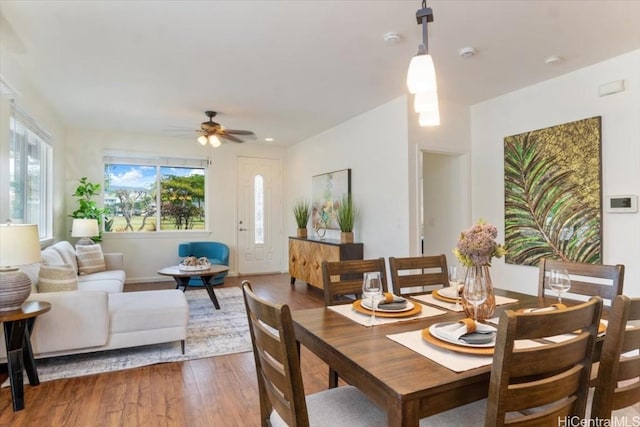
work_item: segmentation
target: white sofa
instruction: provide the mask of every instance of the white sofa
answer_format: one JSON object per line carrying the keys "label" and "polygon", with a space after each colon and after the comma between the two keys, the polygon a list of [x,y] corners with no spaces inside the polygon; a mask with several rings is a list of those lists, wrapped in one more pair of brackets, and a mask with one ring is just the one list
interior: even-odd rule
{"label": "white sofa", "polygon": [[[183,353],[189,315],[189,309],[184,293],[177,289],[122,293],[125,277],[123,254],[104,254],[106,271],[78,276],[78,290],[55,292],[38,293],[37,285],[40,263],[20,268],[32,279],[32,292],[28,299],[51,302],[51,310],[37,318],[31,337],[33,351],[36,358],[97,351],[176,341],[181,341]],[[63,241],[42,250],[42,262],[51,265],[69,264],[78,272],[78,267],[73,246],[69,242]],[[6,352],[3,344],[0,348],[0,360],[6,361]],[[3,332],[0,330],[0,339],[4,340]]]}

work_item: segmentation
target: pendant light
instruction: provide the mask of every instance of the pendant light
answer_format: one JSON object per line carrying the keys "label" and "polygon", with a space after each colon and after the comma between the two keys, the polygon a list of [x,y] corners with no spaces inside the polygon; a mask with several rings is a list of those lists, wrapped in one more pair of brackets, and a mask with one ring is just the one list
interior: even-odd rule
{"label": "pendant light", "polygon": [[440,124],[439,109],[437,91],[437,85],[435,69],[432,58],[428,53],[428,46],[427,23],[433,21],[433,13],[431,8],[426,7],[426,0],[423,0],[421,9],[416,12],[416,18],[418,25],[422,25],[422,44],[419,45],[417,55],[412,58],[407,75],[407,85],[409,92],[415,95],[414,102],[414,110],[421,115],[419,121],[420,126],[436,126]]}

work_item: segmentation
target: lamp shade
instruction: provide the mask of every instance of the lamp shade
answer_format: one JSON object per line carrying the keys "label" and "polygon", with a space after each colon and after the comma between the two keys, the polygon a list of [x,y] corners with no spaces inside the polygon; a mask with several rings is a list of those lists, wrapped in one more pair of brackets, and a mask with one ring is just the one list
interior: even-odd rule
{"label": "lamp shade", "polygon": [[410,93],[415,94],[421,92],[437,92],[437,86],[435,69],[432,58],[429,54],[419,54],[412,58],[407,74],[407,86]]}
{"label": "lamp shade", "polygon": [[208,140],[206,136],[204,135],[202,135],[198,137],[197,140],[203,146],[207,144]]}
{"label": "lamp shade", "polygon": [[41,261],[40,246],[38,228],[36,224],[0,224],[0,267],[8,267],[36,263]]}
{"label": "lamp shade", "polygon": [[72,237],[92,237],[100,235],[97,219],[79,219],[77,218],[73,220],[72,231]]}
{"label": "lamp shade", "polygon": [[426,112],[430,112],[438,110],[438,99],[437,92],[419,92],[415,94],[414,101],[414,106],[415,112],[419,113]]}
{"label": "lamp shade", "polygon": [[221,146],[221,142],[219,138],[214,134],[213,134],[208,137],[211,145],[216,148]]}

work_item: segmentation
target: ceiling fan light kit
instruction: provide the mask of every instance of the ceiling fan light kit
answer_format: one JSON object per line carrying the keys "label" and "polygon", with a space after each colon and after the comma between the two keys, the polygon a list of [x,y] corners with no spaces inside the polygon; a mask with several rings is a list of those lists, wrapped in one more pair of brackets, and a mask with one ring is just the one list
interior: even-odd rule
{"label": "ceiling fan light kit", "polygon": [[238,130],[226,129],[218,123],[213,121],[213,117],[217,116],[217,112],[213,111],[205,111],[205,115],[209,118],[209,120],[201,123],[200,130],[195,131],[200,134],[197,139],[198,143],[204,146],[208,144],[215,148],[222,146],[222,139],[238,143],[241,143],[245,141],[234,135],[243,135],[251,137],[255,137],[254,132],[246,130]]}
{"label": "ceiling fan light kit", "polygon": [[433,21],[433,14],[432,9],[426,6],[426,0],[423,0],[421,9],[416,12],[416,18],[418,25],[422,25],[422,42],[419,46],[417,55],[412,58],[407,74],[407,86],[410,93],[415,95],[414,102],[414,109],[419,115],[419,122],[420,126],[436,126],[440,124],[439,108],[437,92],[437,82],[435,69],[432,58],[428,53],[428,46],[427,23]]}

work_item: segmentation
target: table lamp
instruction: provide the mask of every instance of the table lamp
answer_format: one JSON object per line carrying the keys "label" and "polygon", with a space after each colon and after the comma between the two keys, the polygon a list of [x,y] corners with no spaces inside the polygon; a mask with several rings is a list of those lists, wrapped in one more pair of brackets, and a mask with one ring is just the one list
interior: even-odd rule
{"label": "table lamp", "polygon": [[33,224],[13,224],[9,221],[5,224],[0,224],[0,312],[18,310],[31,292],[31,280],[25,273],[19,270],[18,266],[40,262],[41,258],[39,235],[37,225]]}
{"label": "table lamp", "polygon": [[82,238],[75,244],[80,245],[93,245],[94,243],[91,238],[99,235],[99,229],[97,219],[79,219],[77,218],[73,220],[71,237],[78,237]]}

